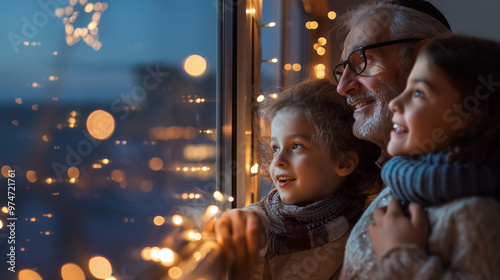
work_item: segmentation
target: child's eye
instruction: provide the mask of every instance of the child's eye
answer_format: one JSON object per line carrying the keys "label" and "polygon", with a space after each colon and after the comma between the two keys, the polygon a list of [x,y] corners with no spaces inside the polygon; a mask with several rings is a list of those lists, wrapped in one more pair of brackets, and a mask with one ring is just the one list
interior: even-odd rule
{"label": "child's eye", "polygon": [[416,90],[414,93],[414,97],[423,97],[423,92],[420,90]]}
{"label": "child's eye", "polygon": [[294,143],[293,145],[293,149],[298,149],[302,147],[302,145],[297,143]]}
{"label": "child's eye", "polygon": [[272,146],[272,150],[274,154],[275,153],[280,149],[276,146]]}

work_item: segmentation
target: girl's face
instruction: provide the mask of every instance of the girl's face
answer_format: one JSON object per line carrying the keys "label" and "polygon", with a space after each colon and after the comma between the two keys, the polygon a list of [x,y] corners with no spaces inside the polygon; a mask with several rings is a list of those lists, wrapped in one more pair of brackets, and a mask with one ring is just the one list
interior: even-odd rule
{"label": "girl's face", "polygon": [[461,103],[461,95],[450,82],[442,71],[429,61],[426,55],[419,55],[407,81],[407,85],[403,93],[389,103],[389,108],[394,114],[392,119],[393,128],[388,146],[388,153],[393,156],[400,155],[410,155],[423,154],[442,149],[448,146],[453,135],[462,128],[463,110]]}
{"label": "girl's face", "polygon": [[292,204],[300,206],[304,206],[325,198],[339,189],[342,181],[341,177],[337,175],[338,165],[330,156],[327,152],[321,150],[319,146],[311,141],[314,132],[308,121],[298,109],[288,108],[284,108],[277,113],[272,120],[271,125],[271,139],[270,143],[273,151],[273,159],[269,167],[270,174],[283,202],[287,204]]}

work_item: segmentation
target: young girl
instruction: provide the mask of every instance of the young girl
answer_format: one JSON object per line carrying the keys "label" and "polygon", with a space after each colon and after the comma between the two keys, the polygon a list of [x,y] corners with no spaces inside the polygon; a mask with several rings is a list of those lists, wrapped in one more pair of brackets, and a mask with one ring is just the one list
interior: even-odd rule
{"label": "young girl", "polygon": [[[356,274],[353,278],[388,279],[500,279],[500,203],[498,197],[500,186],[500,150],[497,145],[500,139],[500,78],[500,43],[488,40],[456,35],[433,38],[421,51],[409,77],[405,91],[388,105],[394,114],[393,119],[394,128],[387,150],[393,157],[383,168],[381,176],[397,197],[405,201],[416,201],[429,207],[426,214],[420,206],[414,203],[409,204],[410,218],[406,217],[397,201],[391,201],[387,207],[373,211],[373,224],[368,226],[372,248],[360,248],[363,253],[372,249],[379,261],[374,263],[375,270],[354,273],[347,267],[344,276]],[[496,198],[482,198],[477,195],[488,195]]]}
{"label": "young girl", "polygon": [[[380,154],[380,149],[371,143],[355,138],[352,133],[353,118],[351,109],[347,106],[344,98],[336,93],[335,86],[329,80],[315,80],[301,83],[282,92],[277,99],[262,104],[260,108],[261,116],[270,127],[270,144],[272,159],[268,166],[269,175],[275,187],[263,200],[244,208],[258,214],[262,223],[267,241],[265,247],[252,272],[247,274],[239,273],[239,277],[250,277],[254,279],[334,279],[338,277],[343,260],[345,242],[352,227],[363,211],[367,194],[377,192],[381,186],[380,172],[374,162]],[[236,235],[238,230],[234,224],[226,223],[224,227],[215,230],[217,235],[229,233]],[[245,242],[239,242],[237,237],[226,241],[235,243],[234,247],[245,247]]]}

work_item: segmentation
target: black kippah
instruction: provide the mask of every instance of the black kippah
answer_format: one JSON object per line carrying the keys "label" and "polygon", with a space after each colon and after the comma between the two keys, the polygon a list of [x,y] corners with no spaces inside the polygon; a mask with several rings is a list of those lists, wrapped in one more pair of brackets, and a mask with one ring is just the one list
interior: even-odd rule
{"label": "black kippah", "polygon": [[391,4],[399,5],[414,9],[429,15],[441,22],[444,25],[451,31],[451,28],[448,22],[442,13],[435,7],[430,3],[426,1],[422,0],[394,0],[387,2]]}

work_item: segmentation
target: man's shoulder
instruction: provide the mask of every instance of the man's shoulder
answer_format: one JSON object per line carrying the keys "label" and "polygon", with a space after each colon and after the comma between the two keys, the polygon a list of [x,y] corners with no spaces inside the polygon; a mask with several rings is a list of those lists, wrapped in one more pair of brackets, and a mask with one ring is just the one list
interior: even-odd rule
{"label": "man's shoulder", "polygon": [[386,186],[385,188],[380,191],[380,192],[373,200],[368,206],[365,211],[365,213],[368,212],[372,212],[377,208],[385,206],[387,206],[389,203],[394,197],[393,193],[390,188]]}

